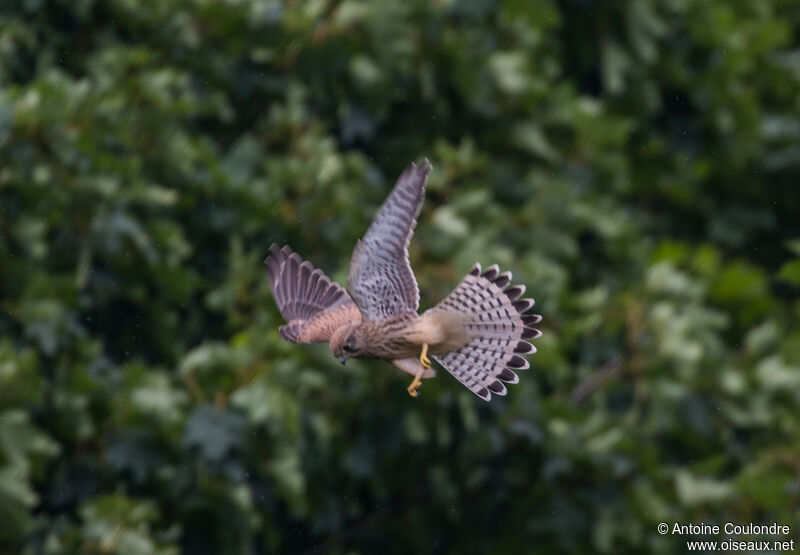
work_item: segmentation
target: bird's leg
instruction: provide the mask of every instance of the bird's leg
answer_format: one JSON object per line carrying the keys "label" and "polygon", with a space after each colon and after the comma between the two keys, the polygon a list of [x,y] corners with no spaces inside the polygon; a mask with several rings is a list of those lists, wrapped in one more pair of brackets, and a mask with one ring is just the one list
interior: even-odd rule
{"label": "bird's leg", "polygon": [[428,343],[423,343],[420,358],[420,363],[424,369],[431,369],[431,364],[430,360],[427,355],[428,349]]}
{"label": "bird's leg", "polygon": [[415,398],[419,396],[419,388],[421,385],[421,378],[424,372],[425,372],[425,368],[423,367],[416,373],[412,383],[408,386],[407,390],[410,395]]}
{"label": "bird's leg", "polygon": [[427,354],[429,344],[425,343],[422,346],[422,350],[419,358],[421,367],[415,375],[414,379],[407,389],[409,393],[412,397],[419,397],[419,388],[421,385],[421,378],[425,371],[426,370],[431,368],[431,364]]}

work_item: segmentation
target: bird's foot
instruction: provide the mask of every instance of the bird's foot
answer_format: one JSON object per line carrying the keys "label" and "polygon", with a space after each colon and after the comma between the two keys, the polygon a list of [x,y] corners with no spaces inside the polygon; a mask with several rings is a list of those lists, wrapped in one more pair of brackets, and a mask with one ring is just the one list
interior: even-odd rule
{"label": "bird's foot", "polygon": [[428,348],[428,344],[423,344],[421,353],[419,358],[421,367],[417,372],[412,382],[407,389],[409,395],[416,398],[420,395],[419,389],[421,386],[422,377],[426,370],[431,368],[431,364],[427,354]]}
{"label": "bird's foot", "polygon": [[417,377],[416,377],[408,387],[407,390],[410,396],[415,398],[420,395],[419,389],[421,385],[421,380]]}
{"label": "bird's foot", "polygon": [[423,368],[427,370],[431,368],[431,364],[430,360],[427,355],[428,349],[428,344],[426,343],[422,345],[422,350],[420,356],[420,362]]}

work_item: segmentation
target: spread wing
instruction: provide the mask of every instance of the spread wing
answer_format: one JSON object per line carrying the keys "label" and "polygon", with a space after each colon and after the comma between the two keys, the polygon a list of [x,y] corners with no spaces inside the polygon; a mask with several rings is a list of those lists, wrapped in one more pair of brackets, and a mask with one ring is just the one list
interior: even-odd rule
{"label": "spread wing", "polygon": [[419,305],[419,291],[408,257],[408,247],[424,197],[425,186],[431,166],[427,159],[418,166],[413,163],[403,172],[391,193],[380,209],[363,239],[356,244],[351,260],[347,288],[360,309],[364,319],[375,321],[384,320],[406,312],[416,312]]}
{"label": "spread wing", "polygon": [[265,260],[270,286],[279,309],[287,323],[279,328],[280,335],[288,341],[297,343],[327,342],[336,329],[348,323],[361,321],[361,315],[357,306],[342,287],[329,279],[322,271],[313,267],[309,262],[305,262],[287,246],[280,249],[275,243],[269,247],[269,255]]}

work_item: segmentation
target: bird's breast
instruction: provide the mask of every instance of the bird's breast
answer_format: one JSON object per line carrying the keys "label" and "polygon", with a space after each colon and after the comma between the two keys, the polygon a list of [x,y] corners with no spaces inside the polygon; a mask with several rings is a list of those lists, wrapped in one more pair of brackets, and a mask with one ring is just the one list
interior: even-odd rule
{"label": "bird's breast", "polygon": [[422,345],[428,344],[433,354],[441,354],[456,350],[468,342],[463,314],[437,310],[431,310],[421,315],[408,316],[378,323],[370,324],[370,350],[374,356],[390,359],[418,356]]}

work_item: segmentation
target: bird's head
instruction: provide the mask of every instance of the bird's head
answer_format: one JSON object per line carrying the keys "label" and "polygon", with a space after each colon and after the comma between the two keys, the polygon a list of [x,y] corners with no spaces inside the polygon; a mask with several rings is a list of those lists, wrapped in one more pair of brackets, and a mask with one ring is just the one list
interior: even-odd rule
{"label": "bird's head", "polygon": [[365,343],[358,331],[359,323],[351,323],[337,329],[330,338],[330,349],[333,355],[344,365],[348,358],[360,356],[365,348]]}

